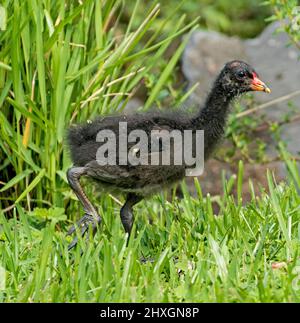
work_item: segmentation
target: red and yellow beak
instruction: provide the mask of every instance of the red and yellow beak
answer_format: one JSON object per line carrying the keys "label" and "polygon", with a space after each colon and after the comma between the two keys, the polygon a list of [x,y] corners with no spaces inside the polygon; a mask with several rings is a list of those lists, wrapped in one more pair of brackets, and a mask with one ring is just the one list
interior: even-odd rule
{"label": "red and yellow beak", "polygon": [[254,72],[253,74],[253,78],[252,82],[250,86],[253,91],[263,91],[267,93],[271,93],[271,92],[270,88],[267,87],[265,83],[260,80]]}

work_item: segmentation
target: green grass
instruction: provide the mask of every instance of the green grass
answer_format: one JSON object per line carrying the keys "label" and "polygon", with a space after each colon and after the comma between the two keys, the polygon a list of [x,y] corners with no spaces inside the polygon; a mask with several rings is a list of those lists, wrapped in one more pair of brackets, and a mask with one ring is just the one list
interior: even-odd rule
{"label": "green grass", "polygon": [[[68,224],[64,219],[43,218],[39,209],[41,218],[37,220],[37,214],[28,214],[18,206],[14,211],[15,217],[9,220],[0,215],[0,264],[6,271],[6,288],[0,292],[0,301],[7,302],[208,302],[300,302],[299,270],[300,232],[300,208],[299,181],[291,174],[291,182],[287,185],[283,183],[276,184],[269,172],[268,176],[269,190],[258,197],[252,192],[253,200],[243,206],[241,189],[242,177],[242,163],[239,174],[231,187],[225,182],[223,195],[215,198],[220,208],[220,215],[213,215],[212,200],[209,196],[203,198],[199,182],[195,182],[198,196],[194,197],[190,196],[185,185],[182,186],[184,196],[180,200],[174,195],[171,201],[167,200],[165,194],[159,194],[135,207],[136,220],[133,234],[127,248],[126,239],[119,217],[119,207],[112,198],[103,198],[98,203],[100,211],[103,216],[103,222],[94,239],[87,244],[85,240],[80,240],[80,246],[71,252],[67,251],[68,240],[65,236]],[[237,184],[240,197],[239,201],[235,201],[229,191]],[[290,161],[288,168],[295,172],[296,166]],[[141,257],[149,260],[141,263]]]}

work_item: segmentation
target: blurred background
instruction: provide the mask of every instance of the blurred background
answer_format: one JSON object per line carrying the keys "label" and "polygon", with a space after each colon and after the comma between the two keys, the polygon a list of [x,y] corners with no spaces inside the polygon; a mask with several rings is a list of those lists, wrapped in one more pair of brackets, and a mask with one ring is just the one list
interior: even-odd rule
{"label": "blurred background", "polygon": [[[161,15],[157,22],[157,24],[168,16],[175,7],[179,7],[173,17],[174,18],[173,23],[183,15],[186,15],[187,22],[190,22],[196,18],[199,18],[199,24],[201,28],[218,31],[231,36],[238,36],[242,38],[251,38],[257,36],[265,27],[267,23],[266,18],[270,17],[272,13],[272,10],[269,3],[257,0],[253,0],[247,1],[243,0],[237,1],[233,4],[230,0],[219,0],[215,1],[209,0],[194,1],[190,0],[186,1],[176,0],[172,1],[165,0],[160,2],[161,6]],[[140,3],[142,4],[138,9],[138,17],[135,21],[137,27],[142,22],[146,6],[154,2],[147,0]],[[127,19],[129,18],[135,5],[134,0],[126,4],[125,8]],[[171,23],[166,26],[166,29],[171,29],[174,27]]]}

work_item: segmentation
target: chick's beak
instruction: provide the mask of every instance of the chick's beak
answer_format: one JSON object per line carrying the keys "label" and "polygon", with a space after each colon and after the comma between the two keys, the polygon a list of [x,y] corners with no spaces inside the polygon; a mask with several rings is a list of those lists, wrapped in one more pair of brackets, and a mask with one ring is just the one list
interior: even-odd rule
{"label": "chick's beak", "polygon": [[254,73],[252,82],[250,86],[253,91],[263,91],[267,93],[271,93],[270,87],[269,89],[264,82],[262,82]]}

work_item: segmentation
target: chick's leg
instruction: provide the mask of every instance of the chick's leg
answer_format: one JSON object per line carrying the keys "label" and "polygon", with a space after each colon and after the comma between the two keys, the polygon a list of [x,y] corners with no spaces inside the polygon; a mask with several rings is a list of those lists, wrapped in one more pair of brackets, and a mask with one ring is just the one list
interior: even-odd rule
{"label": "chick's leg", "polygon": [[121,208],[120,215],[123,226],[126,232],[130,235],[132,228],[134,219],[133,214],[133,209],[132,211],[133,206],[142,200],[142,197],[138,195],[133,193],[129,193],[127,197],[127,199],[123,207]]}
{"label": "chick's leg", "polygon": [[[90,225],[94,234],[97,227],[101,222],[101,218],[94,207],[89,200],[86,195],[81,186],[79,181],[80,177],[87,174],[87,167],[71,167],[67,172],[67,178],[70,185],[83,207],[85,214],[78,222],[69,229],[67,235],[72,235],[76,230],[77,226],[80,230],[81,236],[84,236]],[[79,237],[75,237],[68,247],[69,250],[76,246]]]}

